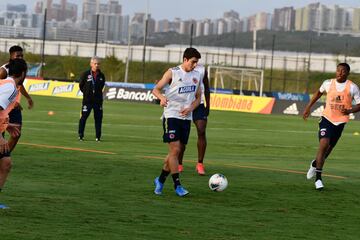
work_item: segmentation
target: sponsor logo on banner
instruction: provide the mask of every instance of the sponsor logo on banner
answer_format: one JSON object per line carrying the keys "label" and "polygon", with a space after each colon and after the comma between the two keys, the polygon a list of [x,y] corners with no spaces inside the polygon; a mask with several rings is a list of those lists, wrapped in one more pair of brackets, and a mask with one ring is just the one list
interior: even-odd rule
{"label": "sponsor logo on banner", "polygon": [[122,100],[135,101],[148,102],[152,102],[157,98],[152,94],[151,90],[137,89],[114,88],[108,88],[108,89],[105,94],[105,97],[110,100]]}
{"label": "sponsor logo on banner", "polygon": [[83,94],[80,89],[77,91],[76,97],[77,96],[78,97],[82,97],[83,95]]}
{"label": "sponsor logo on banner", "polygon": [[285,114],[298,115],[299,113],[296,103],[293,103],[293,104],[286,108],[283,112]]}
{"label": "sponsor logo on banner", "polygon": [[321,106],[315,109],[310,115],[316,117],[321,117],[324,110],[324,106],[322,104]]}
{"label": "sponsor logo on banner", "polygon": [[109,100],[114,99],[116,98],[117,90],[117,88],[109,88],[108,93],[107,91],[106,96]]}
{"label": "sponsor logo on banner", "polygon": [[51,82],[44,82],[40,83],[32,84],[29,86],[28,92],[44,91],[49,89],[50,83]]}
{"label": "sponsor logo on banner", "polygon": [[79,87],[78,83],[72,83],[60,81],[56,81],[48,80],[46,81],[42,80],[30,79],[26,79],[26,82],[24,82],[24,86],[28,92],[34,95],[49,96],[63,97],[70,98],[81,98],[83,94],[79,95],[79,91]]}
{"label": "sponsor logo on banner", "polygon": [[72,92],[74,88],[74,84],[70,84],[66,85],[58,86],[54,87],[52,94],[53,95],[55,95],[65,93],[70,93]]}
{"label": "sponsor logo on banner", "polygon": [[310,101],[310,98],[308,94],[291,93],[277,92],[273,92],[273,96],[278,100],[283,100],[300,101],[306,101],[306,102]]}
{"label": "sponsor logo on banner", "polygon": [[223,94],[211,94],[211,109],[218,110],[238,111],[243,112],[250,112],[257,113],[270,114],[275,101],[274,98],[255,97],[249,96],[243,96]]}

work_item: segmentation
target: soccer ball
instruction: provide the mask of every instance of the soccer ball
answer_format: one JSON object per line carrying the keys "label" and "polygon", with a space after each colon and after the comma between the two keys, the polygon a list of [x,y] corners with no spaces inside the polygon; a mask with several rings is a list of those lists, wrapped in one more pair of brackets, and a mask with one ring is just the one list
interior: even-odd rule
{"label": "soccer ball", "polygon": [[222,174],[217,173],[213,175],[212,175],[209,180],[209,187],[212,191],[216,191],[219,192],[225,190],[228,185],[228,181],[226,177]]}

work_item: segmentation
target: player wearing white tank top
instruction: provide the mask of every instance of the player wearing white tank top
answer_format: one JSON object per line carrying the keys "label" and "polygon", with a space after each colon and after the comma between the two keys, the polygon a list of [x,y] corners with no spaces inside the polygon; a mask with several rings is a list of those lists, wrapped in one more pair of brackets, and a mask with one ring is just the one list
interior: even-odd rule
{"label": "player wearing white tank top", "polygon": [[[10,133],[11,137],[18,136],[20,133],[19,126],[14,124],[9,123],[9,118],[8,114],[15,105],[16,100],[15,100],[18,93],[17,87],[22,84],[26,74],[27,68],[26,62],[22,59],[14,59],[9,62],[9,76],[7,79],[0,81],[0,131],[3,132],[6,130]],[[0,193],[5,183],[11,169],[12,163],[10,155],[11,150],[7,140],[0,133]],[[0,209],[8,208],[3,204],[0,204]]]}
{"label": "player wearing white tank top", "polygon": [[[167,176],[171,173],[174,184],[175,192],[178,196],[183,197],[189,193],[186,189],[182,187],[179,177],[178,165],[179,157],[184,153],[186,145],[188,141],[193,110],[199,106],[201,99],[200,78],[200,72],[194,70],[201,56],[199,52],[194,48],[188,48],[184,51],[183,58],[183,62],[179,67],[172,68],[165,72],[163,76],[153,89],[153,93],[160,101],[160,105],[164,107],[163,128],[164,128],[163,141],[169,144],[169,150],[164,162],[161,174],[154,180],[155,188],[154,193],[158,195],[162,194],[163,186]],[[161,92],[165,86],[169,86],[164,95]]]}
{"label": "player wearing white tank top", "polygon": [[[20,105],[20,96],[23,95],[27,100],[28,104],[28,108],[31,109],[32,108],[34,104],[32,99],[22,84],[18,86],[18,90],[19,90],[21,94],[19,94],[16,100],[17,102],[14,108],[13,109],[9,114],[9,121],[10,123],[19,125],[19,129],[21,133],[22,123],[22,114],[21,112],[22,108]],[[9,52],[10,56],[10,60],[19,59],[23,59],[23,51],[22,47],[15,45],[11,47],[10,46]],[[4,79],[8,77],[9,69],[5,66],[8,64],[5,64],[0,67],[0,79]],[[18,136],[14,137],[10,137],[9,142],[9,146],[11,151],[14,149],[21,135],[20,133]]]}

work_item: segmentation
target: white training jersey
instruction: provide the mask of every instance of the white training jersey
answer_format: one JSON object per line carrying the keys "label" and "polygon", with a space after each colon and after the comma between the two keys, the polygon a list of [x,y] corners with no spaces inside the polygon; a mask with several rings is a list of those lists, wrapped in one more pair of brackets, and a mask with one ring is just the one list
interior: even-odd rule
{"label": "white training jersey", "polygon": [[9,105],[13,102],[14,102],[18,92],[15,85],[13,78],[9,77],[4,80],[12,80],[13,82],[0,83],[0,106],[1,106],[3,110],[7,109]]}
{"label": "white training jersey", "polygon": [[9,74],[9,70],[6,66],[8,63],[5,64],[0,67],[1,68],[5,69],[6,73],[7,71],[7,77]]}
{"label": "white training jersey", "polygon": [[194,70],[199,72],[200,74],[200,80],[201,96],[201,100],[200,104],[204,104],[205,98],[204,92],[205,90],[203,80],[204,82],[205,70],[205,66],[200,64],[198,64]]}
{"label": "white training jersey", "polygon": [[[353,82],[350,86],[350,92],[351,96],[353,99],[355,104],[360,104],[360,94],[359,87],[354,83]],[[327,93],[329,92],[331,84],[331,79],[327,80],[325,80],[320,87],[319,91],[322,93],[326,92]],[[338,83],[336,80],[335,82],[336,89],[339,93],[340,92],[344,91],[347,81],[346,81],[343,83]]]}
{"label": "white training jersey", "polygon": [[164,107],[164,114],[165,118],[175,118],[185,120],[192,120],[192,113],[185,117],[180,116],[180,111],[185,108],[189,107],[195,99],[196,92],[200,84],[201,77],[200,72],[194,70],[189,72],[184,71],[181,67],[182,66],[178,66],[171,69],[172,75],[172,80],[169,86],[165,91],[165,96],[168,100],[167,107]]}

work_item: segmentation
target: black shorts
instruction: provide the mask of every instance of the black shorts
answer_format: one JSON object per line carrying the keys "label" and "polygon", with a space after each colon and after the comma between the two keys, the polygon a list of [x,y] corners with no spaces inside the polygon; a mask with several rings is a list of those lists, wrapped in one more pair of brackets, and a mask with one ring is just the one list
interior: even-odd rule
{"label": "black shorts", "polygon": [[341,136],[343,130],[345,125],[345,123],[343,123],[339,125],[335,125],[333,124],[328,120],[324,117],[321,117],[321,119],[319,123],[319,131],[318,136],[320,141],[321,138],[329,138],[330,140],[330,145],[334,147],[338,141]]}
{"label": "black shorts", "polygon": [[7,152],[2,154],[0,152],[0,159],[2,159],[4,157],[10,157],[11,154],[9,153],[11,152]]}
{"label": "black shorts", "polygon": [[22,125],[22,115],[21,111],[19,107],[15,107],[17,108],[12,109],[9,114],[9,123],[18,124]]}
{"label": "black shorts", "polygon": [[183,120],[175,118],[163,118],[163,128],[164,132],[163,137],[163,142],[169,143],[170,142],[174,142],[180,140],[181,143],[186,144],[187,144],[190,132],[191,125],[191,121],[189,120]]}
{"label": "black shorts", "polygon": [[201,120],[205,120],[206,122],[207,118],[205,106],[204,104],[200,104],[193,112],[192,115],[193,121]]}

